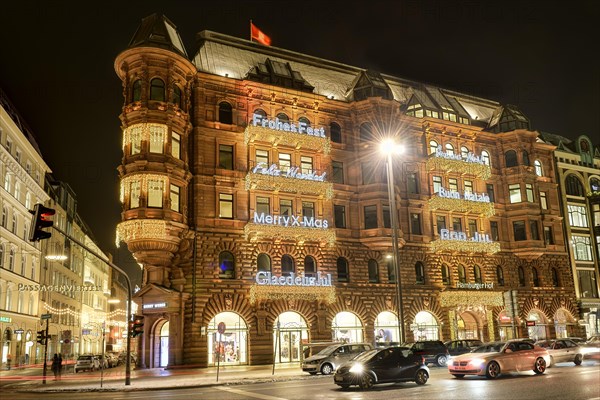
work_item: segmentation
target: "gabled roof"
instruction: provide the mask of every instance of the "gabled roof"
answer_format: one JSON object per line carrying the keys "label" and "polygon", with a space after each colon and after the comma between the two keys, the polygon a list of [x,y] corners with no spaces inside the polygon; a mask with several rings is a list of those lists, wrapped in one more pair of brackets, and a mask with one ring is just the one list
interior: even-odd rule
{"label": "gabled roof", "polygon": [[494,112],[486,128],[486,130],[493,132],[506,132],[518,129],[525,129],[530,130],[531,128],[530,122],[528,118],[524,116],[517,106],[508,104],[507,105],[499,106]]}
{"label": "gabled roof", "polygon": [[147,17],[143,18],[141,23],[130,42],[127,48],[144,47],[156,47],[172,51],[179,54],[188,59],[186,51],[175,25],[169,19],[163,15],[159,15],[155,13]]}

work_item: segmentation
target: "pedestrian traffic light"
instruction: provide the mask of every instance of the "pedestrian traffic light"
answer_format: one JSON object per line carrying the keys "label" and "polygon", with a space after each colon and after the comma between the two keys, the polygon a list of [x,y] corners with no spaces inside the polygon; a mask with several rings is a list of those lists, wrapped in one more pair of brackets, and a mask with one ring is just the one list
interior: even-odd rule
{"label": "pedestrian traffic light", "polygon": [[55,210],[50,208],[45,207],[41,204],[37,203],[34,207],[34,211],[29,211],[33,214],[29,233],[29,241],[33,242],[38,241],[43,239],[47,239],[51,237],[51,233],[43,230],[43,228],[53,227],[53,221],[50,220],[50,217],[55,214]]}
{"label": "pedestrian traffic light", "polygon": [[143,328],[144,324],[144,316],[136,315],[135,315],[133,320],[132,323],[131,333],[132,337],[135,337],[142,334],[144,332]]}
{"label": "pedestrian traffic light", "polygon": [[45,334],[44,330],[40,330],[42,331],[37,331],[37,343],[44,345],[45,343]]}

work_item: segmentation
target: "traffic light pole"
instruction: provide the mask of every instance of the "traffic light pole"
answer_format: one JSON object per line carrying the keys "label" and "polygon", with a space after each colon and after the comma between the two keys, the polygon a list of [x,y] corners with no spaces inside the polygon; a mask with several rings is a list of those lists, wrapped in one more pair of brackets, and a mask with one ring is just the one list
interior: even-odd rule
{"label": "traffic light pole", "polygon": [[[51,227],[58,232],[99,259],[104,261],[112,268],[119,272],[126,278],[128,298],[127,315],[127,321],[131,321],[132,311],[132,291],[130,278],[122,269],[114,264],[109,260],[104,260],[104,258],[78,240],[74,238],[56,226]],[[125,385],[131,385],[131,334],[128,332],[126,344],[126,364]],[[45,371],[46,359],[44,365],[44,378],[45,376]]]}
{"label": "traffic light pole", "polygon": [[46,326],[44,340],[44,353],[43,374],[43,384],[46,384],[46,380],[47,360],[48,338],[49,332],[49,319],[46,319]]}

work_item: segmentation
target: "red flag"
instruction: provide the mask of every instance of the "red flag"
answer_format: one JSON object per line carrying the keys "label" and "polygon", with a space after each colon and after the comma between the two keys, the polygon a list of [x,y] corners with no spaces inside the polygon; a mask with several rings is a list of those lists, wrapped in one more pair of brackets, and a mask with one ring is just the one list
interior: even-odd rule
{"label": "red flag", "polygon": [[250,21],[251,27],[251,40],[255,40],[260,43],[267,46],[270,46],[271,41],[270,37],[266,35],[260,30],[251,22]]}

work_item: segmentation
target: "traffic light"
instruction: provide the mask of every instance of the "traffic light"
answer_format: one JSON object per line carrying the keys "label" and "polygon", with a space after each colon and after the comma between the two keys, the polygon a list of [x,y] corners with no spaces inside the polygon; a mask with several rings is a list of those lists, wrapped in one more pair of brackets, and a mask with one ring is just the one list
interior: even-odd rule
{"label": "traffic light", "polygon": [[43,330],[39,331],[37,331],[37,343],[44,345],[45,343],[45,331]]}
{"label": "traffic light", "polygon": [[38,241],[43,239],[47,239],[51,237],[51,233],[45,231],[41,229],[51,227],[53,226],[53,221],[50,220],[50,217],[55,214],[55,210],[50,208],[45,207],[39,203],[34,205],[34,210],[29,212],[33,213],[29,234],[29,241],[33,242]]}
{"label": "traffic light", "polygon": [[131,336],[134,337],[141,335],[144,331],[143,332],[144,320],[144,316],[136,315],[135,314],[133,321],[130,322],[130,324],[131,330],[130,328]]}

